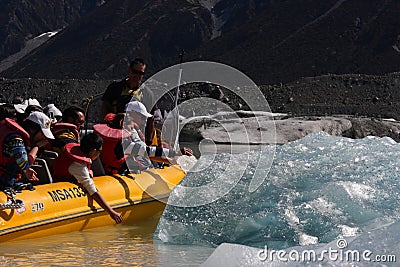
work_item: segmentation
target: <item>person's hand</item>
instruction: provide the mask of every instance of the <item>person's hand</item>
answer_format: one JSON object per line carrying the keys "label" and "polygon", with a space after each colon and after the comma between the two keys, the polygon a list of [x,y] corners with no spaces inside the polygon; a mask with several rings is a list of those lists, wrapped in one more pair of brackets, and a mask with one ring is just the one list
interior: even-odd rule
{"label": "person's hand", "polygon": [[37,172],[30,168],[27,170],[25,170],[23,171],[27,179],[32,182],[36,181],[40,181],[39,180],[37,177]]}
{"label": "person's hand", "polygon": [[190,148],[184,147],[183,147],[180,152],[181,152],[182,155],[193,156],[193,152]]}
{"label": "person's hand", "polygon": [[89,170],[89,174],[92,179],[94,176],[93,171],[91,170]]}
{"label": "person's hand", "polygon": [[123,218],[121,214],[116,212],[113,210],[111,210],[110,213],[109,212],[111,218],[118,224],[120,224],[123,220]]}

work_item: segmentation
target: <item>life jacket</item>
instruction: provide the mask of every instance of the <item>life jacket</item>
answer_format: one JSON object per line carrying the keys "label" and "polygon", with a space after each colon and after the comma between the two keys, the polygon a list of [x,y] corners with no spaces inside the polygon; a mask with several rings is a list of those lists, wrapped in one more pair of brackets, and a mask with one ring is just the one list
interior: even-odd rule
{"label": "life jacket", "polygon": [[44,149],[56,151],[57,153],[61,154],[64,147],[66,143],[72,142],[79,143],[80,139],[80,134],[77,126],[73,124],[69,123],[68,123],[58,122],[60,123],[56,123],[51,126],[51,130],[55,138],[55,139],[50,142],[51,144],[47,145]]}
{"label": "life jacket", "polygon": [[74,143],[69,143],[65,145],[65,148],[61,154],[54,162],[52,166],[52,171],[54,176],[57,181],[64,181],[75,182],[76,180],[68,171],[70,165],[75,162],[82,164],[86,164],[89,170],[91,166],[92,161],[82,152],[80,148],[80,144]]}
{"label": "life jacket", "polygon": [[72,132],[78,139],[79,141],[80,137],[80,136],[78,128],[76,125],[69,123],[59,122],[52,125],[51,130],[54,136],[55,136],[61,132],[66,130]]}
{"label": "life jacket", "polygon": [[[6,138],[8,135],[17,133],[21,136],[26,146],[30,146],[30,136],[15,120],[7,118],[6,118],[0,121],[0,153],[2,153],[3,149],[3,142]],[[0,176],[2,176],[6,171],[7,173],[7,167],[6,167],[8,163],[16,162],[17,161],[13,158],[7,157],[3,154],[1,154],[0,159]],[[20,180],[22,176],[22,172],[20,172],[16,178],[17,182],[18,181]]]}
{"label": "life jacket", "polygon": [[103,164],[104,169],[107,173],[116,174],[123,164],[127,156],[125,154],[122,158],[118,158],[115,152],[116,145],[122,146],[121,142],[123,138],[129,138],[129,133],[121,129],[115,129],[110,127],[106,124],[98,124],[93,126],[93,131],[102,137],[103,141],[103,149],[101,155],[100,153],[100,158]]}

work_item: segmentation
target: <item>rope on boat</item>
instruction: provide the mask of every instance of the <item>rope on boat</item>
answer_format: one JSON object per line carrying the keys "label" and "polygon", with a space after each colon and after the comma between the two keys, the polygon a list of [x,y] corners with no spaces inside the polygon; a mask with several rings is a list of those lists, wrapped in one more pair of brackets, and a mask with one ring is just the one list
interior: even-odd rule
{"label": "rope on boat", "polygon": [[100,93],[99,94],[88,96],[90,97],[84,98],[82,99],[82,103],[81,105],[83,108],[85,112],[85,121],[84,130],[85,136],[88,132],[88,128],[89,122],[90,121],[89,116],[90,106],[99,99],[104,94]]}
{"label": "rope on boat", "polygon": [[0,203],[0,210],[9,209],[20,209],[24,207],[24,204],[22,200],[18,199],[15,198],[16,194],[16,192],[14,189],[10,188],[6,188],[4,191],[4,192],[7,196],[8,200],[6,203]]}

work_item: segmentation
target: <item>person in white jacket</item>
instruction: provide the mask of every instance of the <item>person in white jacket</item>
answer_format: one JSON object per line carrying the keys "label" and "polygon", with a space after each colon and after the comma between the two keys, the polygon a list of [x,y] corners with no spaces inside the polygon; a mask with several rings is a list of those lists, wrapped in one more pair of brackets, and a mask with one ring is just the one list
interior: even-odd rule
{"label": "person in white jacket", "polygon": [[130,138],[126,138],[122,140],[123,154],[132,156],[136,163],[127,158],[128,167],[131,163],[132,165],[139,164],[139,168],[146,169],[153,166],[152,161],[155,161],[167,163],[171,163],[171,160],[177,156],[184,155],[192,156],[193,154],[192,150],[185,147],[178,151],[168,148],[156,146],[150,146],[146,145],[146,141],[142,132],[146,125],[147,119],[152,116],[141,102],[137,101],[132,101],[127,104],[126,109],[126,114],[127,116],[125,120],[126,131],[130,131]]}

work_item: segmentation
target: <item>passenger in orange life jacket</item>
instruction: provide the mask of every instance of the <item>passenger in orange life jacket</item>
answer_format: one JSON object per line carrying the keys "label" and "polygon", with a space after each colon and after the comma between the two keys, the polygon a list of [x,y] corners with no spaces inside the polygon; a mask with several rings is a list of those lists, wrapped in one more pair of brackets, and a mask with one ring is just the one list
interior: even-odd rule
{"label": "passenger in orange life jacket", "polygon": [[8,187],[18,187],[25,179],[29,181],[38,181],[37,174],[31,167],[34,162],[39,149],[48,143],[48,139],[53,139],[54,137],[50,130],[51,120],[43,112],[33,111],[20,125],[13,119],[6,118],[0,121],[0,145],[1,149],[0,166],[0,185],[1,189]]}
{"label": "passenger in orange life jacket", "polygon": [[80,136],[79,132],[83,127],[85,120],[84,110],[80,108],[75,106],[71,106],[64,110],[62,114],[62,122],[60,122],[53,124],[51,129],[54,135],[55,139],[51,143],[52,150],[57,151],[55,152],[61,153],[65,145],[69,143],[80,143]]}
{"label": "passenger in orange life jacket", "polygon": [[99,157],[102,150],[103,140],[97,133],[91,133],[83,137],[80,144],[72,143],[66,144],[64,150],[58,158],[54,162],[52,167],[55,180],[57,181],[62,181],[77,182],[86,189],[88,193],[104,210],[108,212],[111,218],[117,223],[121,223],[123,219],[121,215],[112,209],[106,202],[97,190],[93,181],[93,173],[90,169],[91,163]]}
{"label": "passenger in orange life jacket", "polygon": [[130,166],[134,165],[132,158],[145,169],[152,167],[151,160],[165,162],[169,163],[169,159],[174,158],[180,155],[185,155],[192,156],[193,154],[191,149],[183,147],[180,151],[174,151],[173,149],[169,149],[156,146],[147,146],[142,133],[141,135],[141,131],[146,125],[147,118],[153,116],[147,112],[145,107],[140,101],[133,101],[128,103],[126,107],[127,117],[125,120],[125,125],[128,125],[130,120],[132,123],[129,130],[130,132],[130,137],[122,140],[123,153],[126,157],[127,165]]}

